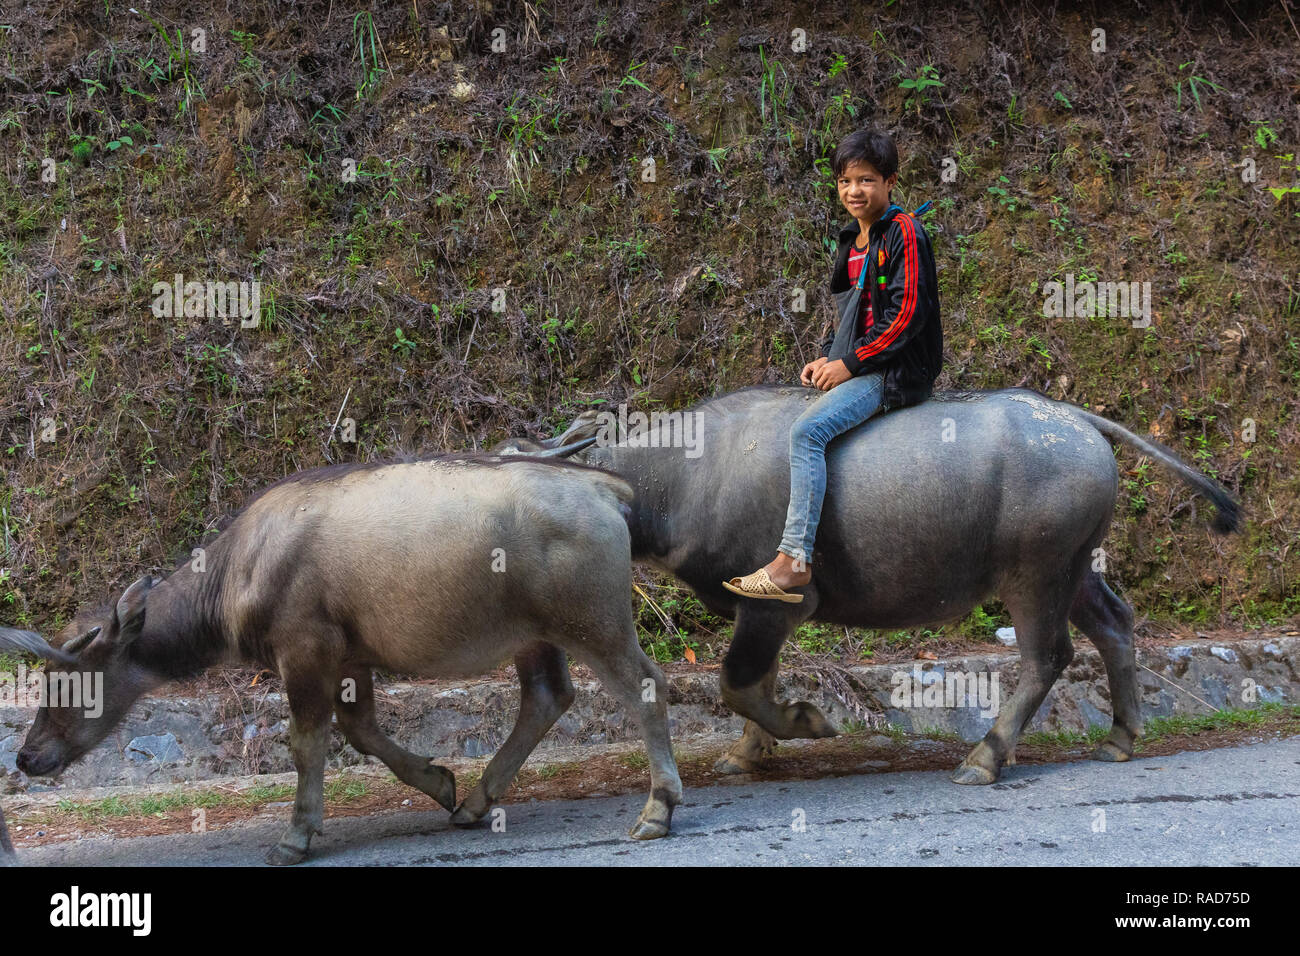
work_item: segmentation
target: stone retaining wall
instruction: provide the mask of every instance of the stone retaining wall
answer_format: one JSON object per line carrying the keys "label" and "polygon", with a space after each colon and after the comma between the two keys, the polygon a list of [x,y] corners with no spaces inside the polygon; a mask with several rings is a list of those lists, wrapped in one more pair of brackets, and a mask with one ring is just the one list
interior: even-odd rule
{"label": "stone retaining wall", "polygon": [[[141,699],[115,733],[65,773],[57,786],[71,788],[152,785],[293,770],[287,743],[288,709],[282,694],[255,687],[204,697],[159,696]],[[1019,656],[1013,651],[935,661],[916,661],[895,665],[861,665],[835,670],[839,680],[818,675],[815,668],[792,672],[782,680],[781,697],[814,701],[839,723],[891,724],[907,732],[947,731],[971,742],[980,738],[994,722],[992,704],[1008,698],[1018,681]],[[1145,717],[1207,713],[1212,708],[1245,707],[1256,701],[1300,701],[1300,637],[1274,637],[1215,643],[1203,641],[1139,651],[1140,674]],[[379,723],[404,747],[434,757],[478,757],[492,754],[509,733],[518,704],[517,685],[496,680],[461,684],[380,684],[376,689]],[[1030,730],[1086,730],[1090,724],[1109,725],[1110,705],[1103,664],[1092,647],[1078,643],[1075,659],[1034,717]],[[539,750],[637,740],[637,729],[619,705],[594,683],[579,683],[576,702],[541,743]],[[738,735],[743,725],[718,699],[717,670],[671,675],[670,720],[675,741],[699,735]],[[14,758],[35,713],[30,709],[0,706],[0,769],[8,781],[5,789],[35,792],[50,789],[50,781],[30,780],[16,770]],[[364,762],[336,730],[329,762],[335,768]],[[845,687],[856,689],[854,710],[828,688]]]}

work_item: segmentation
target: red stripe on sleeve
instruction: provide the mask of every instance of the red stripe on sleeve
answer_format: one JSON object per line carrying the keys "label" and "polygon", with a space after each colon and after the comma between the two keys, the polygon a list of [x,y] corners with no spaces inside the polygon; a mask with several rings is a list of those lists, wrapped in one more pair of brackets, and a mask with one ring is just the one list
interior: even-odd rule
{"label": "red stripe on sleeve", "polygon": [[897,217],[903,234],[904,246],[904,300],[897,316],[888,328],[875,340],[857,349],[856,356],[860,361],[864,361],[888,347],[898,336],[910,321],[914,313],[918,294],[919,274],[914,226],[909,216],[902,214]]}

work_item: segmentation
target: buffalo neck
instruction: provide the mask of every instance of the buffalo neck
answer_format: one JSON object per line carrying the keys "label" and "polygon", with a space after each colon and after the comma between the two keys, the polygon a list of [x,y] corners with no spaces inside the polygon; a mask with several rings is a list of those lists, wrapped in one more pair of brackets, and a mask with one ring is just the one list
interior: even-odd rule
{"label": "buffalo neck", "polygon": [[226,646],[220,625],[216,595],[220,593],[219,570],[195,572],[186,564],[149,592],[146,599],[145,619],[141,634],[131,645],[131,655],[138,663],[164,678],[172,680],[194,677],[226,657]]}

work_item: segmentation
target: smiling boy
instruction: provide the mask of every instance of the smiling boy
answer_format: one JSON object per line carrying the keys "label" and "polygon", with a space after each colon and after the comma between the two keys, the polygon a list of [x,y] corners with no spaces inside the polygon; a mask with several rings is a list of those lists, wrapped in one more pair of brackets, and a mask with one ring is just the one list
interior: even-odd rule
{"label": "smiling boy", "polygon": [[821,357],[804,366],[800,381],[825,393],[792,424],[790,436],[790,496],[785,527],[776,557],[759,571],[723,583],[728,590],[746,597],[800,603],[804,596],[785,591],[811,582],[811,563],[826,481],[825,448],[832,439],[881,411],[913,404],[928,398],[942,365],[942,334],[934,261],[928,238],[919,221],[890,202],[890,190],[897,184],[898,154],[892,138],[883,131],[865,130],[849,135],[836,149],[833,162],[840,201],[855,221],[840,231],[838,254],[830,285],[837,309],[835,335],[823,344]]}

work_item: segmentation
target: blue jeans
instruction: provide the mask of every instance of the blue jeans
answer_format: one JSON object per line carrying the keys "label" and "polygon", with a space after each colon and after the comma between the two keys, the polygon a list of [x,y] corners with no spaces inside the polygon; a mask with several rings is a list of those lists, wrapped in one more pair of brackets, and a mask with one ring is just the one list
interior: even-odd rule
{"label": "blue jeans", "polygon": [[790,432],[789,454],[791,474],[789,507],[779,551],[799,561],[810,564],[826,486],[825,448],[832,439],[868,419],[883,407],[884,373],[876,372],[853,377],[821,395],[794,423]]}

